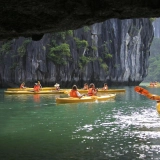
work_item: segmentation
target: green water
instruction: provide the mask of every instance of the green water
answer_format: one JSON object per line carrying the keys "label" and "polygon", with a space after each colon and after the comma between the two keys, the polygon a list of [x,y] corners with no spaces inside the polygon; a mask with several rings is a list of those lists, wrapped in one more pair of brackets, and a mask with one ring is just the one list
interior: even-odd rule
{"label": "green water", "polygon": [[[123,87],[126,89],[126,93],[117,93],[116,99],[105,102],[70,104],[57,105],[55,102],[55,97],[60,95],[4,95],[2,90],[0,90],[0,160],[82,160],[126,160],[151,159],[158,160],[160,153],[160,117],[157,113],[155,108],[156,102],[150,100],[145,97],[134,92],[134,87]],[[160,88],[147,88],[151,92],[160,95]]]}

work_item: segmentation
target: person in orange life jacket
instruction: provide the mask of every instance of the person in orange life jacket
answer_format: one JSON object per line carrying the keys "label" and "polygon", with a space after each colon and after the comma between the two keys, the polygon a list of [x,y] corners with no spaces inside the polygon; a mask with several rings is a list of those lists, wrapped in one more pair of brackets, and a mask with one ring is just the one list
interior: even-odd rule
{"label": "person in orange life jacket", "polygon": [[40,87],[36,82],[34,86],[34,91],[37,92],[41,91],[40,90]]}
{"label": "person in orange life jacket", "polygon": [[25,85],[24,81],[20,86],[20,89],[22,89],[26,88]]}
{"label": "person in orange life jacket", "polygon": [[85,83],[83,88],[84,90],[88,90],[88,85],[89,84]]}
{"label": "person in orange life jacket", "polygon": [[95,96],[97,94],[98,90],[99,89],[95,89],[95,85],[92,83],[89,85],[88,96]]}
{"label": "person in orange life jacket", "polygon": [[72,89],[69,94],[70,97],[81,98],[83,96],[85,95],[79,93],[77,89],[77,86],[75,85],[73,85]]}
{"label": "person in orange life jacket", "polygon": [[102,90],[108,90],[108,88],[107,83],[104,83],[104,88],[103,86]]}

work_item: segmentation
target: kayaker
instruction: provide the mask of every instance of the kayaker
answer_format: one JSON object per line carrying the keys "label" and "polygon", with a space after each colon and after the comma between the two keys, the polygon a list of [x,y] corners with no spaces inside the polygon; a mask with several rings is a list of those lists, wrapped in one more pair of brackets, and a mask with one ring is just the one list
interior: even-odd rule
{"label": "kayaker", "polygon": [[20,84],[20,89],[25,89],[26,87],[25,86],[25,82],[22,82],[21,86]]}
{"label": "kayaker", "polygon": [[108,88],[107,83],[104,83],[104,85],[102,89],[103,90],[108,90]]}
{"label": "kayaker", "polygon": [[41,90],[42,86],[39,80],[37,84],[40,88]]}
{"label": "kayaker", "polygon": [[95,89],[95,85],[92,83],[89,85],[88,96],[93,96],[97,95],[98,89]]}
{"label": "kayaker", "polygon": [[37,92],[41,91],[40,90],[40,87],[36,82],[34,86],[34,91]]}
{"label": "kayaker", "polygon": [[75,85],[73,85],[72,89],[69,94],[70,97],[80,98],[84,96],[84,95],[79,93],[77,89],[77,86]]}
{"label": "kayaker", "polygon": [[60,90],[60,84],[56,83],[54,86],[56,90]]}
{"label": "kayaker", "polygon": [[85,83],[83,88],[84,90],[88,90],[88,85],[89,84]]}

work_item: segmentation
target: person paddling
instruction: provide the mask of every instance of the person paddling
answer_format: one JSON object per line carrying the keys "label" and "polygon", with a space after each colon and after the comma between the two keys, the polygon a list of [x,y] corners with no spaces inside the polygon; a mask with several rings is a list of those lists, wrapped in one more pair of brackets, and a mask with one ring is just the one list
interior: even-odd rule
{"label": "person paddling", "polygon": [[69,94],[70,97],[79,98],[83,97],[84,95],[79,93],[77,89],[77,86],[75,85],[73,85],[72,89]]}
{"label": "person paddling", "polygon": [[98,89],[95,89],[95,86],[92,82],[89,86],[88,92],[88,96],[93,96],[97,95]]}
{"label": "person paddling", "polygon": [[57,89],[59,92],[60,88],[60,84],[56,83],[54,86],[56,91]]}
{"label": "person paddling", "polygon": [[22,82],[21,86],[20,84],[20,89],[25,89],[26,87],[25,86],[25,82]]}
{"label": "person paddling", "polygon": [[88,85],[89,84],[85,83],[83,88],[84,90],[88,90]]}
{"label": "person paddling", "polygon": [[104,85],[102,89],[103,90],[108,90],[108,88],[107,83],[104,83]]}
{"label": "person paddling", "polygon": [[36,83],[35,82],[34,88],[34,92],[39,92],[40,90],[40,86]]}
{"label": "person paddling", "polygon": [[37,84],[38,85],[41,90],[42,88],[42,86],[39,80]]}

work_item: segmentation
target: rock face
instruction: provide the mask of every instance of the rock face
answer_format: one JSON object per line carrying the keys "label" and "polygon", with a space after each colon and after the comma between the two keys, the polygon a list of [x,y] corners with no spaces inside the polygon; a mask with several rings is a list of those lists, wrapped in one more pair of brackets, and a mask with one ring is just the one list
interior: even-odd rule
{"label": "rock face", "polygon": [[154,33],[154,37],[156,38],[160,38],[160,18],[156,18],[154,22],[153,21]]}
{"label": "rock face", "polygon": [[20,1],[16,0],[12,1],[5,0],[1,0],[0,11],[0,21],[1,19],[0,28],[0,40],[8,39],[12,39],[21,36],[27,37],[31,37],[35,40],[40,40],[45,33],[57,32],[72,29],[76,29],[81,27],[85,25],[90,25],[98,22],[102,22],[108,19],[115,18],[123,19],[136,18],[141,18],[160,17],[160,1],[158,0],[97,0],[99,1],[93,0],[52,0],[48,1],[44,0],[39,1],[37,0],[26,0]]}
{"label": "rock face", "polygon": [[[97,86],[102,87],[104,82],[108,82],[109,86],[114,85],[137,85],[144,79],[147,74],[149,53],[150,46],[153,36],[153,28],[149,19],[141,18],[143,19],[131,19],[125,20],[111,19],[101,23],[97,23],[88,27],[87,26],[73,31],[73,35],[71,34],[62,38],[60,36],[55,38],[55,34],[45,34],[40,41],[34,41],[21,37],[8,42],[2,42],[0,50],[1,61],[0,66],[0,87],[19,86],[22,81],[25,81],[27,86],[33,86],[36,81],[40,80],[43,86],[53,86],[56,82],[60,83],[61,87],[70,87],[74,84],[78,84],[78,87],[82,87],[85,82],[89,83],[94,82]],[[47,55],[51,49],[53,43],[61,44],[64,42],[69,44],[71,56],[65,58],[66,64],[59,65],[50,60]],[[86,46],[79,47],[76,40],[84,40],[88,42],[87,48]],[[83,57],[88,57],[84,63]],[[59,35],[63,34],[56,34]]]}

